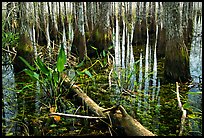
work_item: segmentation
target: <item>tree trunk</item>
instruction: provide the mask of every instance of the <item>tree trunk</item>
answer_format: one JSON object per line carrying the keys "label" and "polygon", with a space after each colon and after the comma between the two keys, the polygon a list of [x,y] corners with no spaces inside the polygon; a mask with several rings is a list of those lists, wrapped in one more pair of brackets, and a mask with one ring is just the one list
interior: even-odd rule
{"label": "tree trunk", "polygon": [[141,37],[141,29],[140,16],[139,18],[140,14],[140,2],[137,2],[136,11],[136,19],[133,36],[133,40],[132,44],[135,45],[139,45],[140,43],[138,42],[140,42],[142,38]]}
{"label": "tree trunk", "polygon": [[163,20],[165,17],[162,9],[162,5],[160,1],[159,5],[158,10],[159,15],[158,13],[158,22],[159,20],[158,24],[159,28],[158,26],[158,43],[157,54],[159,58],[161,57],[165,57],[165,53],[166,41],[166,31],[164,27],[163,26]]}
{"label": "tree trunk", "polygon": [[142,38],[140,43],[143,45],[147,44],[146,43],[147,35],[147,29],[146,14],[146,2],[144,2],[143,5],[142,21],[141,24],[141,36]]}
{"label": "tree trunk", "polygon": [[19,56],[23,57],[23,58],[31,64],[33,64],[33,58],[32,58],[34,54],[33,52],[33,48],[32,44],[31,39],[29,36],[29,32],[31,29],[28,23],[29,22],[27,16],[28,15],[26,9],[27,6],[25,2],[20,2],[19,4],[18,2],[19,10],[19,25],[18,32],[20,32],[19,37],[19,43],[16,49],[17,53],[17,54],[14,61],[14,72],[17,73],[21,71],[25,68],[26,68],[26,65],[20,60]]}
{"label": "tree trunk", "polygon": [[77,49],[77,51],[79,55],[79,59],[82,60],[87,56],[87,52],[86,43],[85,36],[84,21],[84,15],[83,6],[83,2],[79,2],[81,3],[75,3],[76,9],[76,18],[75,20],[77,24],[75,27],[74,43]]}
{"label": "tree trunk", "polygon": [[171,3],[169,2],[165,2],[164,5],[164,12],[166,13],[167,17],[164,24],[166,29],[167,42],[166,47],[165,54],[165,58],[164,75],[167,80],[175,82],[175,81],[184,82],[188,81],[190,79],[189,60],[189,56],[188,51],[183,39],[181,24],[180,17],[180,7],[179,2],[175,2]]}

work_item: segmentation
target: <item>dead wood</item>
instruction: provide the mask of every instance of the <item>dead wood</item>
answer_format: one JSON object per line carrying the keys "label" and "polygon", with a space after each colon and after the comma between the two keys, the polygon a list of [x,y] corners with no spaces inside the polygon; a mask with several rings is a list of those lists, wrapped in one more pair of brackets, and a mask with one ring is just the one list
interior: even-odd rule
{"label": "dead wood", "polygon": [[148,130],[143,126],[135,119],[132,118],[121,105],[112,107],[107,109],[105,109],[101,107],[97,104],[88,96],[76,85],[74,84],[70,84],[71,82],[67,75],[63,74],[64,82],[64,84],[70,86],[73,92],[76,93],[79,98],[87,105],[91,112],[100,117],[106,117],[107,119],[111,118],[111,120],[117,120],[113,122],[119,122],[119,124],[113,124],[113,126],[116,125],[116,126],[119,125],[124,129],[126,135],[131,136],[157,136]]}

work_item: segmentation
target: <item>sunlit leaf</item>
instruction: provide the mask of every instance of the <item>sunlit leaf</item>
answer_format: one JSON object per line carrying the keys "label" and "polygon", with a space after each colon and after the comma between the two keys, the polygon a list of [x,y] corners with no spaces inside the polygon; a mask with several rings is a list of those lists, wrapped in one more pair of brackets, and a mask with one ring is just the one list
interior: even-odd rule
{"label": "sunlit leaf", "polygon": [[5,136],[14,136],[12,132],[8,133],[7,132]]}
{"label": "sunlit leaf", "polygon": [[87,74],[91,79],[92,77],[91,73],[87,70],[85,70],[84,73]]}
{"label": "sunlit leaf", "polygon": [[24,69],[24,72],[32,78],[39,80],[39,74],[36,73],[36,72],[26,69]]}
{"label": "sunlit leaf", "polygon": [[51,127],[57,127],[57,125],[56,124],[52,124],[52,125],[49,126]]}
{"label": "sunlit leaf", "polygon": [[186,104],[183,104],[183,108],[188,109],[192,108],[190,107],[192,106],[188,103],[184,103]]}
{"label": "sunlit leaf", "polygon": [[97,48],[92,46],[90,47],[93,48],[95,50],[97,50]]}
{"label": "sunlit leaf", "polygon": [[189,114],[188,117],[192,119],[196,118],[197,117],[193,114]]}
{"label": "sunlit leaf", "polygon": [[38,67],[42,73],[46,74],[47,75],[48,75],[50,71],[49,70],[39,57],[37,57],[37,61],[35,62]]}
{"label": "sunlit leaf", "polygon": [[35,70],[35,68],[30,65],[23,57],[19,56],[19,57],[26,65],[30,70]]}
{"label": "sunlit leaf", "polygon": [[202,91],[199,91],[195,92],[187,92],[187,94],[195,95],[202,94]]}
{"label": "sunlit leaf", "polygon": [[60,73],[61,72],[64,70],[64,66],[66,62],[66,57],[64,47],[62,43],[61,46],[59,54],[57,60],[57,69]]}

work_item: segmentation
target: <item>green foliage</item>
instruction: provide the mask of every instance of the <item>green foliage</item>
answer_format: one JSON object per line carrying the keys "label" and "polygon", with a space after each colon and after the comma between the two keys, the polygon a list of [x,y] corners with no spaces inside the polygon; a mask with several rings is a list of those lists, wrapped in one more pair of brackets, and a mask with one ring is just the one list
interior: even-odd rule
{"label": "green foliage", "polygon": [[51,72],[50,71],[38,56],[37,59],[35,62],[36,65],[40,71],[46,75],[47,75]]}
{"label": "green foliage", "polygon": [[5,47],[8,45],[9,46],[14,47],[18,44],[19,38],[19,33],[8,32],[4,32],[2,29],[2,46]]}
{"label": "green foliage", "polygon": [[26,60],[21,57],[20,58],[26,65],[29,69],[24,69],[24,72],[28,75],[33,79],[40,82],[42,86],[51,88],[48,93],[48,95],[52,96],[51,99],[54,98],[55,98],[55,105],[57,102],[57,98],[55,97],[59,97],[61,94],[62,93],[61,90],[62,79],[60,73],[64,70],[64,66],[66,62],[66,57],[65,52],[62,44],[60,49],[57,61],[57,64],[55,68],[53,69],[50,68],[45,65],[42,60],[38,57],[37,58],[34,62],[37,68],[37,69],[29,64]]}
{"label": "green foliage", "polygon": [[29,69],[33,71],[36,70],[36,69],[29,64],[23,57],[19,56],[19,57],[24,63],[24,65],[25,63],[28,68],[29,66]]}
{"label": "green foliage", "polygon": [[66,62],[66,57],[64,47],[62,43],[61,46],[59,54],[57,60],[57,69],[60,73],[61,72],[64,70],[64,66]]}
{"label": "green foliage", "polygon": [[6,26],[5,28],[6,24],[6,22],[3,18],[2,20],[2,47],[11,46],[9,47],[14,47],[18,44],[19,40],[19,33],[15,33],[10,31],[6,31]]}

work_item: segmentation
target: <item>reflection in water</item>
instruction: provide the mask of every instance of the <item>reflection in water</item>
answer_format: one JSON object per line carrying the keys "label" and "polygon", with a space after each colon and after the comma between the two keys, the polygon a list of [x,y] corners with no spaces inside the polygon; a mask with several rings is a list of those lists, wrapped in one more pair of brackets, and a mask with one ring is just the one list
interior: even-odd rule
{"label": "reflection in water", "polygon": [[[155,42],[154,54],[154,58],[153,61],[154,59],[153,70],[153,80],[152,78],[153,83],[152,86],[153,84],[152,98],[153,102],[154,100],[156,87],[157,73],[157,57],[156,50],[157,42],[156,40]],[[157,39],[158,35],[157,37],[158,33],[158,25],[156,25],[156,39],[157,41]]]}
{"label": "reflection in water", "polygon": [[130,64],[130,69],[129,70],[131,75],[130,80],[130,82],[129,89],[132,90],[134,89],[134,82],[136,81],[136,77],[134,67],[135,59],[134,61],[133,49],[132,44],[133,38],[133,34],[134,26],[132,22],[132,25],[131,37],[130,42],[130,54],[129,58],[130,56],[130,61],[129,66]]}
{"label": "reflection in water", "polygon": [[[11,120],[14,119],[16,117],[17,113],[17,97],[16,92],[13,91],[15,87],[15,82],[13,69],[13,65],[12,64],[2,65],[2,79],[3,97],[3,102],[4,106],[3,107],[2,119],[4,118],[5,120],[3,125],[7,126],[6,127],[5,130],[6,132],[4,133],[9,134],[14,133],[16,129],[16,124]],[[5,58],[9,56],[4,57]]]}
{"label": "reflection in water", "polygon": [[138,96],[138,109],[136,110],[140,110],[141,104],[141,100],[140,96],[142,91],[141,92],[142,88],[143,75],[142,70],[142,51],[140,54],[139,68],[139,78],[138,82],[139,86],[138,91],[140,94]]}
{"label": "reflection in water", "polygon": [[[199,35],[202,34],[202,16],[200,16],[201,20],[198,20],[198,23],[196,20],[197,17],[195,15],[194,26],[193,39],[192,39],[190,55],[190,71],[193,83],[193,84],[190,90],[188,91],[193,92],[203,91],[202,90],[202,88],[199,88],[198,84],[201,83],[202,83],[202,47],[202,37]],[[197,108],[193,111],[196,112],[200,112],[202,113],[202,95],[200,94],[195,95],[189,94],[188,95],[188,99],[191,105]],[[200,131],[202,136],[202,121],[200,120],[194,119],[190,119],[191,124],[193,133],[191,134],[194,135],[200,135]],[[197,125],[196,121],[200,122]],[[200,109],[201,111],[199,111]],[[199,133],[196,133],[197,132]]]}
{"label": "reflection in water", "polygon": [[144,90],[144,106],[146,110],[144,111],[147,111],[148,107],[148,96],[149,82],[150,79],[148,75],[149,71],[149,47],[150,49],[149,44],[149,32],[147,27],[147,42],[146,46],[145,61],[145,75],[144,73],[145,77]]}
{"label": "reflection in water", "polygon": [[[114,69],[117,74],[118,80],[117,78],[118,82],[116,83],[121,84],[121,71],[119,70],[121,62],[120,49],[120,45],[119,41],[120,43],[119,39],[120,41],[119,30],[118,18],[116,18],[116,25],[115,29],[116,27],[114,38],[116,39],[113,39],[113,44],[115,47],[115,65]],[[120,89],[119,87],[121,86],[116,85],[115,92],[115,93],[118,98],[120,94]],[[113,31],[114,33],[114,29],[113,27]]]}
{"label": "reflection in water", "polygon": [[[148,110],[152,109],[155,111],[155,115],[153,117],[153,127],[158,128],[159,128],[160,107],[160,98],[159,94],[160,90],[160,81],[157,77],[157,55],[156,51],[158,32],[158,24],[156,27],[156,35],[154,47],[153,54],[151,54],[151,45],[149,45],[149,43],[150,41],[148,27],[147,30],[147,39],[145,55],[144,75],[144,81],[142,72],[143,71],[142,58],[142,51],[140,54],[139,73],[139,77],[138,82],[139,86],[138,88],[138,92],[144,92],[144,110],[143,112],[147,113]],[[139,95],[138,97],[138,106],[137,110],[141,110],[141,99]],[[153,62],[153,66],[152,68],[150,67],[152,64],[152,60]],[[153,73],[153,75],[152,76],[149,74]],[[150,83],[152,80],[152,84]],[[143,85],[144,87],[144,88],[142,87]],[[143,83],[144,82],[144,85]]]}
{"label": "reflection in water", "polygon": [[122,68],[125,68],[125,22],[123,19],[123,29],[122,42],[122,53],[121,51],[122,55],[122,60],[121,58],[122,62]]}

